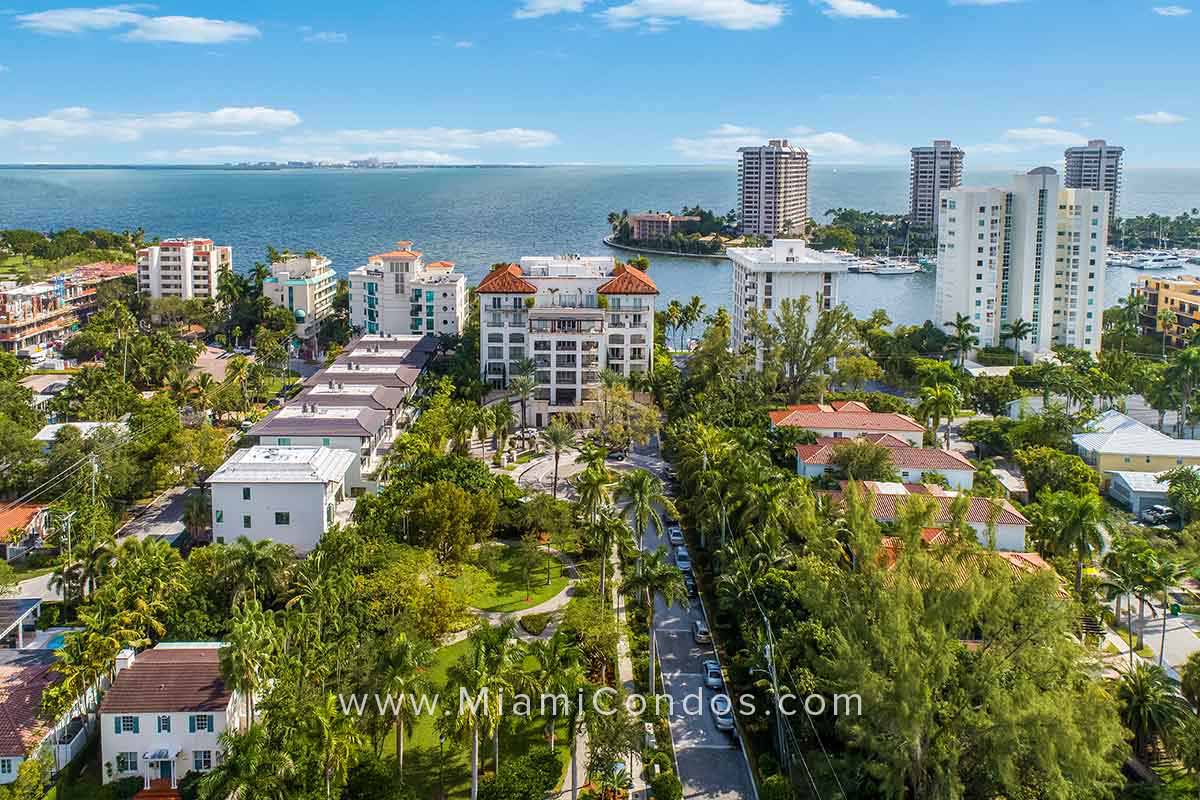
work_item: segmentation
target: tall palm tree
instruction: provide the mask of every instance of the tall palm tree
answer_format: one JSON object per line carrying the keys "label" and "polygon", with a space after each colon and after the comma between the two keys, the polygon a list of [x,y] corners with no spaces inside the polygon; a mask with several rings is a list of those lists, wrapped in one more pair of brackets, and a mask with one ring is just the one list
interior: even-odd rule
{"label": "tall palm tree", "polygon": [[1053,492],[1038,502],[1046,506],[1045,512],[1052,527],[1050,533],[1052,545],[1056,552],[1064,553],[1072,552],[1076,559],[1075,596],[1081,596],[1083,567],[1085,560],[1090,562],[1093,553],[1099,550],[1103,545],[1102,527],[1105,517],[1104,507],[1097,493],[1093,490],[1079,496],[1068,491]]}
{"label": "tall palm tree", "polygon": [[582,666],[576,664],[563,670],[559,679],[562,692],[566,699],[564,711],[566,720],[566,733],[571,764],[570,770],[571,774],[572,800],[578,800],[578,739],[585,726],[586,719],[587,697],[591,689]]}
{"label": "tall palm tree", "polygon": [[253,726],[255,695],[261,684],[262,676],[267,666],[267,654],[269,637],[267,633],[267,615],[256,600],[251,600],[240,607],[232,622],[226,644],[220,650],[220,665],[222,674],[231,687],[243,696],[247,726]]}
{"label": "tall palm tree", "polygon": [[521,408],[521,425],[523,429],[528,427],[527,408],[535,393],[536,387],[536,379],[531,375],[517,375],[510,380],[508,389],[511,395],[519,400]]}
{"label": "tall palm tree", "polygon": [[192,406],[197,413],[203,417],[206,411],[212,407],[214,396],[218,388],[217,383],[211,374],[203,371],[193,379],[190,386],[192,399]]}
{"label": "tall palm tree", "polygon": [[1116,693],[1121,721],[1133,735],[1134,753],[1140,757],[1147,756],[1158,742],[1167,740],[1180,722],[1192,713],[1186,701],[1174,686],[1162,668],[1152,664],[1139,663],[1116,678]]}
{"label": "tall palm tree", "polygon": [[247,383],[250,373],[251,364],[245,356],[235,355],[228,360],[225,371],[225,384],[239,387],[241,400],[241,410],[246,410],[249,406],[249,396]]}
{"label": "tall palm tree", "polygon": [[1162,357],[1165,362],[1166,356],[1167,340],[1169,331],[1169,327],[1175,323],[1176,317],[1175,313],[1165,306],[1160,308],[1156,316],[1156,321],[1161,332],[1162,342]]}
{"label": "tall palm tree", "polygon": [[611,498],[611,488],[613,479],[609,470],[602,463],[598,465],[591,464],[575,478],[574,483],[579,507],[584,511],[588,520],[594,522],[599,509],[607,504]]}
{"label": "tall palm tree", "polygon": [[601,394],[602,402],[600,424],[601,439],[607,443],[605,434],[609,420],[609,402],[610,394],[618,387],[625,383],[625,377],[619,372],[607,367],[600,372],[599,376],[602,390]]}
{"label": "tall palm tree", "polygon": [[244,798],[259,798],[263,800],[285,800],[292,794],[289,779],[296,773],[291,755],[272,744],[266,726],[257,726],[244,732],[228,729],[220,735],[221,760],[198,781],[199,797],[203,800],[240,800]]}
{"label": "tall palm tree", "polygon": [[636,602],[646,603],[649,637],[649,695],[654,696],[657,691],[655,680],[656,640],[655,617],[655,595],[660,593],[669,608],[677,603],[688,606],[688,595],[682,572],[670,561],[666,546],[661,546],[655,551],[643,551],[638,560],[638,569],[631,575],[625,576],[621,589],[622,593]]}
{"label": "tall palm tree", "polygon": [[208,528],[211,521],[211,503],[208,495],[202,487],[199,491],[190,492],[184,506],[182,521],[193,540],[199,539]]}
{"label": "tall palm tree", "polygon": [[560,419],[555,419],[540,433],[544,443],[554,454],[554,470],[553,497],[557,499],[559,465],[562,452],[573,444],[575,437],[574,431],[564,422]]}
{"label": "tall palm tree", "polygon": [[447,418],[452,450],[455,454],[465,456],[469,454],[476,424],[480,414],[480,410],[478,406],[470,402],[460,401],[451,404],[447,410]]}
{"label": "tall palm tree", "polygon": [[1177,424],[1176,436],[1183,436],[1185,423],[1189,415],[1192,396],[1198,383],[1200,383],[1200,346],[1188,346],[1174,354],[1165,374],[1172,383],[1178,389],[1180,400],[1179,418]]}
{"label": "tall palm tree", "polygon": [[352,763],[363,745],[364,736],[351,716],[341,713],[336,695],[331,692],[325,696],[324,703],[317,707],[313,720],[316,734],[319,741],[326,798],[330,800],[334,782],[344,780]]}
{"label": "tall palm tree", "polygon": [[1020,317],[1012,321],[1004,323],[1001,330],[1001,335],[1002,339],[1012,339],[1014,343],[1014,363],[1019,355],[1020,349],[1020,343],[1031,335],[1034,331],[1034,326]]}
{"label": "tall palm tree", "polygon": [[918,407],[918,412],[926,419],[931,421],[930,430],[935,440],[940,422],[942,418],[946,418],[945,443],[946,450],[950,448],[950,436],[953,419],[959,410],[960,396],[958,389],[950,384],[936,384],[932,386],[923,387],[921,391],[921,401]]}
{"label": "tall palm tree", "polygon": [[677,513],[671,500],[667,496],[661,479],[644,469],[636,469],[621,476],[617,483],[615,497],[618,503],[625,502],[624,516],[631,522],[635,538],[639,543],[644,533],[652,528],[661,535],[663,527],[663,510],[675,517]]}
{"label": "tall palm tree", "polygon": [[668,305],[665,311],[665,317],[668,325],[672,330],[672,339],[677,334],[682,324],[683,310],[683,305],[677,300],[671,300]]}
{"label": "tall palm tree", "polygon": [[428,689],[429,683],[426,674],[433,662],[433,650],[427,642],[410,638],[401,631],[389,640],[380,657],[379,667],[382,680],[382,687],[386,695],[397,698],[395,709],[396,754],[399,780],[403,784],[405,738],[411,735],[416,720],[413,699]]}
{"label": "tall palm tree", "polygon": [[[530,642],[527,648],[528,654],[535,663],[532,680],[539,694],[556,696],[566,694],[574,688],[568,674],[570,668],[579,666],[580,652],[569,635],[559,628],[547,639],[538,639]],[[546,726],[550,735],[550,749],[554,750],[557,718],[552,712]]]}
{"label": "tall palm tree", "polygon": [[289,547],[269,540],[252,540],[240,535],[237,540],[226,549],[226,567],[235,587],[234,600],[248,594],[252,600],[261,601],[271,597],[281,586],[284,569],[291,562],[291,551]]}
{"label": "tall palm tree", "polygon": [[1157,559],[1149,581],[1158,593],[1162,603],[1160,645],[1160,650],[1158,660],[1158,666],[1162,666],[1164,661],[1167,620],[1170,604],[1170,592],[1189,576],[1190,570],[1188,566],[1181,562],[1167,558]]}
{"label": "tall palm tree", "polygon": [[516,420],[516,416],[511,405],[506,401],[495,403],[491,409],[492,423],[496,438],[496,451],[501,454],[506,448],[507,440]]}
{"label": "tall palm tree", "polygon": [[950,350],[958,354],[958,363],[960,370],[964,366],[967,355],[971,349],[978,346],[979,342],[977,335],[979,328],[971,320],[970,316],[959,313],[953,322],[947,321],[943,326],[953,328],[948,346]]}
{"label": "tall palm tree", "polygon": [[[1104,556],[1103,562],[1106,572],[1106,576],[1103,585],[1108,600],[1115,602],[1115,621],[1118,626],[1121,622],[1121,599],[1125,599],[1127,622],[1126,626],[1132,635],[1133,625],[1132,597],[1138,588],[1138,577],[1133,568],[1133,562],[1114,551],[1111,551]],[[1134,661],[1134,648],[1131,644],[1129,652],[1131,667]]]}

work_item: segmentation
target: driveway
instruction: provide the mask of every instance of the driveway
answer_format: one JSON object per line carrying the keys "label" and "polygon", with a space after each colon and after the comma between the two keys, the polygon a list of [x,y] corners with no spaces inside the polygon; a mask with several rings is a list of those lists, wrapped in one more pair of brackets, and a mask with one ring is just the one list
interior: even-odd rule
{"label": "driveway", "polygon": [[176,486],[158,496],[142,514],[129,521],[116,532],[117,539],[129,537],[143,539],[152,536],[172,538],[182,532],[185,527],[182,520],[189,496],[200,490],[184,486]]}

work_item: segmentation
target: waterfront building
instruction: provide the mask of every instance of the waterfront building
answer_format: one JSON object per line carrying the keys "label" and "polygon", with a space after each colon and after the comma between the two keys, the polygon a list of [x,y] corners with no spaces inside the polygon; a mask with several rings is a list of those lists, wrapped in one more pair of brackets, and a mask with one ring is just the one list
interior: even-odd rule
{"label": "waterfront building", "polygon": [[884,434],[914,447],[921,447],[925,430],[924,426],[908,415],[891,412],[873,412],[864,404],[858,401],[835,401],[828,404],[800,404],[769,412],[771,427],[796,427],[812,431],[821,439],[847,439]]}
{"label": "waterfront building", "polygon": [[466,319],[466,276],[454,271],[454,264],[446,260],[424,264],[421,251],[414,250],[410,241],[399,241],[394,251],[370,256],[367,264],[350,271],[349,276],[351,322],[354,327],[369,334],[433,334],[460,335]]}
{"label": "waterfront building", "polygon": [[791,146],[787,139],[772,139],[764,146],[739,148],[738,187],[740,233],[773,239],[777,236],[804,232],[809,218],[809,155],[803,148]]}
{"label": "waterfront building", "polygon": [[[1146,276],[1140,278],[1134,291],[1146,301],[1141,311],[1140,327],[1143,335],[1165,335],[1167,345],[1178,348],[1186,346],[1191,329],[1200,323],[1200,277],[1183,275],[1169,278]],[[1172,317],[1167,323],[1159,319],[1159,312],[1164,309],[1171,311]]]}
{"label": "waterfront building", "polygon": [[677,216],[670,213],[650,212],[629,215],[628,219],[631,229],[631,238],[636,241],[645,241],[670,238],[675,232],[685,230],[701,221],[700,216]]}
{"label": "waterfront building", "polygon": [[18,355],[28,360],[38,362],[43,361],[54,347],[60,345],[97,310],[97,290],[100,285],[135,273],[136,267],[131,264],[98,263],[79,267],[37,283],[19,285],[14,281],[0,282],[0,350]]}
{"label": "waterfront building", "polygon": [[1104,191],[1062,188],[1056,171],[1046,166],[1015,177],[1010,188],[958,188],[942,192],[940,203],[934,320],[938,325],[965,314],[978,328],[981,347],[1006,345],[1002,332],[1006,324],[1021,319],[1033,326],[1033,332],[1018,344],[1021,354],[1031,359],[1051,352],[1053,344],[1065,344],[1096,352],[1100,351],[1108,227],[1108,195]]}
{"label": "waterfront building", "polygon": [[961,148],[953,146],[950,140],[935,140],[931,146],[913,147],[911,152],[910,191],[910,220],[913,225],[936,229],[939,207],[939,198],[942,191],[960,186],[962,179],[964,152]]}
{"label": "waterfront building", "polygon": [[[834,308],[839,303],[839,285],[841,276],[848,271],[848,264],[839,256],[810,249],[802,239],[775,239],[770,246],[754,248],[727,248],[726,255],[732,262],[732,346],[736,350],[755,341],[749,323],[755,313],[760,313],[774,324],[780,303],[786,299],[795,300],[808,296],[808,321],[810,328],[814,327],[820,311]],[[761,366],[762,353],[758,352],[757,363]]]}
{"label": "waterfront building", "polygon": [[1121,164],[1124,148],[1110,145],[1103,139],[1089,140],[1086,146],[1069,147],[1065,151],[1065,164],[1064,187],[1079,189],[1089,189],[1108,192],[1110,199],[1108,213],[1110,227],[1116,218],[1118,209],[1121,179]]}
{"label": "waterfront building", "polygon": [[524,257],[520,263],[495,267],[481,282],[476,290],[480,305],[480,377],[495,389],[505,388],[527,358],[533,361],[536,388],[530,413],[535,426],[544,426],[552,414],[576,411],[599,399],[600,373],[607,368],[627,377],[652,370],[655,302],[658,291],[651,277],[637,268],[615,262],[611,256],[582,257],[582,256]]}
{"label": "waterfront building", "polygon": [[221,274],[232,269],[232,248],[228,246],[216,246],[212,239],[179,237],[137,250],[138,290],[154,299],[169,297],[179,297],[183,299],[204,298],[217,298]]}
{"label": "waterfront building", "polygon": [[347,474],[358,457],[351,451],[320,446],[256,446],[238,450],[209,477],[214,542],[231,543],[241,536],[257,541],[268,540],[290,545],[300,554],[313,550],[331,525],[348,522],[354,504],[346,488]]}
{"label": "waterfront building", "polygon": [[333,303],[337,288],[337,277],[328,258],[316,254],[303,256],[289,256],[285,260],[271,264],[271,274],[263,281],[263,294],[274,304],[288,309],[295,318],[294,338],[299,342],[301,354],[307,357],[316,357],[318,353],[317,337],[322,320],[333,313]]}
{"label": "waterfront building", "polygon": [[247,727],[244,698],[225,682],[220,663],[221,642],[162,642],[137,654],[129,648],[117,655],[115,676],[99,707],[101,762],[110,768],[100,770],[104,783],[131,777],[140,777],[147,797],[180,797],[175,790],[180,779],[190,772],[208,772],[221,761],[221,737],[227,730],[240,731]]}

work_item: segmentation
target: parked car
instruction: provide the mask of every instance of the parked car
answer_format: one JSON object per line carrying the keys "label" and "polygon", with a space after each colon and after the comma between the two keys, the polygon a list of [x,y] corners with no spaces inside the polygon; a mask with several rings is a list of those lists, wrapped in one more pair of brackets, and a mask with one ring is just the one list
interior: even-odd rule
{"label": "parked car", "polygon": [[1154,505],[1144,510],[1141,516],[1143,521],[1153,524],[1158,525],[1166,524],[1177,521],[1178,517],[1177,513],[1170,507],[1161,505]]}
{"label": "parked car", "polygon": [[672,523],[667,526],[667,533],[669,541],[672,546],[684,545],[684,540],[681,527],[676,523]]}
{"label": "parked car", "polygon": [[694,641],[699,644],[707,644],[711,643],[711,635],[705,622],[698,620],[692,622],[692,630]]}
{"label": "parked car", "polygon": [[687,593],[690,598],[696,598],[698,594],[697,586],[694,578],[691,573],[684,573],[684,582]]}
{"label": "parked car", "polygon": [[685,546],[680,545],[675,552],[675,564],[680,570],[686,573],[691,570],[690,555]]}
{"label": "parked car", "polygon": [[719,730],[732,733],[736,730],[732,712],[732,702],[726,694],[717,694],[710,700],[709,707],[712,714],[715,727]]}
{"label": "parked car", "polygon": [[609,451],[607,455],[607,459],[620,462],[626,460],[627,456],[626,452],[622,450]]}
{"label": "parked car", "polygon": [[707,688],[718,690],[722,689],[724,685],[720,664],[715,660],[706,660],[703,664],[703,668],[705,684]]}

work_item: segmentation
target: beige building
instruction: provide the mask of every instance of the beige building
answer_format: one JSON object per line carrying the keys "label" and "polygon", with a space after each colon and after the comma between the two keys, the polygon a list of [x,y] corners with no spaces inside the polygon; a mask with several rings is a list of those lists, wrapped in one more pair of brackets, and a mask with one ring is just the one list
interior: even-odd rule
{"label": "beige building", "polygon": [[669,238],[682,227],[700,222],[700,216],[678,216],[668,213],[646,212],[630,215],[628,218],[631,229],[631,238],[637,241],[642,241]]}
{"label": "beige building", "polygon": [[741,233],[774,239],[778,235],[802,235],[809,219],[809,155],[803,148],[791,146],[787,139],[771,139],[766,146],[740,148],[738,175],[739,218]]}
{"label": "beige building", "polygon": [[1145,472],[1158,474],[1182,465],[1200,465],[1200,441],[1189,439],[1176,439],[1114,410],[1104,413],[1091,424],[1088,430],[1072,437],[1077,454],[1100,473],[1102,480],[1107,481],[1117,472]]}
{"label": "beige building", "polygon": [[[1184,275],[1166,278],[1147,276],[1140,278],[1135,290],[1147,302],[1141,313],[1141,330],[1146,335],[1158,333],[1165,334],[1167,345],[1178,348],[1186,346],[1189,334],[1194,326],[1200,325],[1200,277]],[[1159,312],[1164,309],[1172,312],[1172,320],[1164,326],[1158,319]]]}
{"label": "beige building", "polygon": [[317,336],[322,321],[332,313],[334,296],[337,290],[337,277],[328,258],[315,256],[293,256],[271,265],[271,275],[263,281],[263,293],[273,304],[286,308],[293,313],[296,321],[294,336],[299,342],[301,351],[306,355],[313,356],[317,355]]}
{"label": "beige building", "polygon": [[222,272],[232,269],[232,248],[228,246],[215,246],[212,239],[188,238],[177,238],[139,249],[137,253],[138,290],[154,299],[173,296],[185,299],[217,297],[219,282]]}
{"label": "beige building", "polygon": [[454,271],[454,264],[448,261],[424,262],[420,251],[413,249],[412,241],[399,241],[393,251],[370,256],[367,264],[351,271],[348,276],[350,297],[351,323],[357,329],[368,334],[408,335],[412,334],[461,335],[466,319],[466,276]]}
{"label": "beige building", "polygon": [[917,147],[911,149],[910,200],[910,218],[913,225],[936,228],[939,208],[938,200],[942,191],[955,188],[961,185],[963,168],[964,152],[961,148],[954,147],[950,140],[935,140],[931,146]]}

